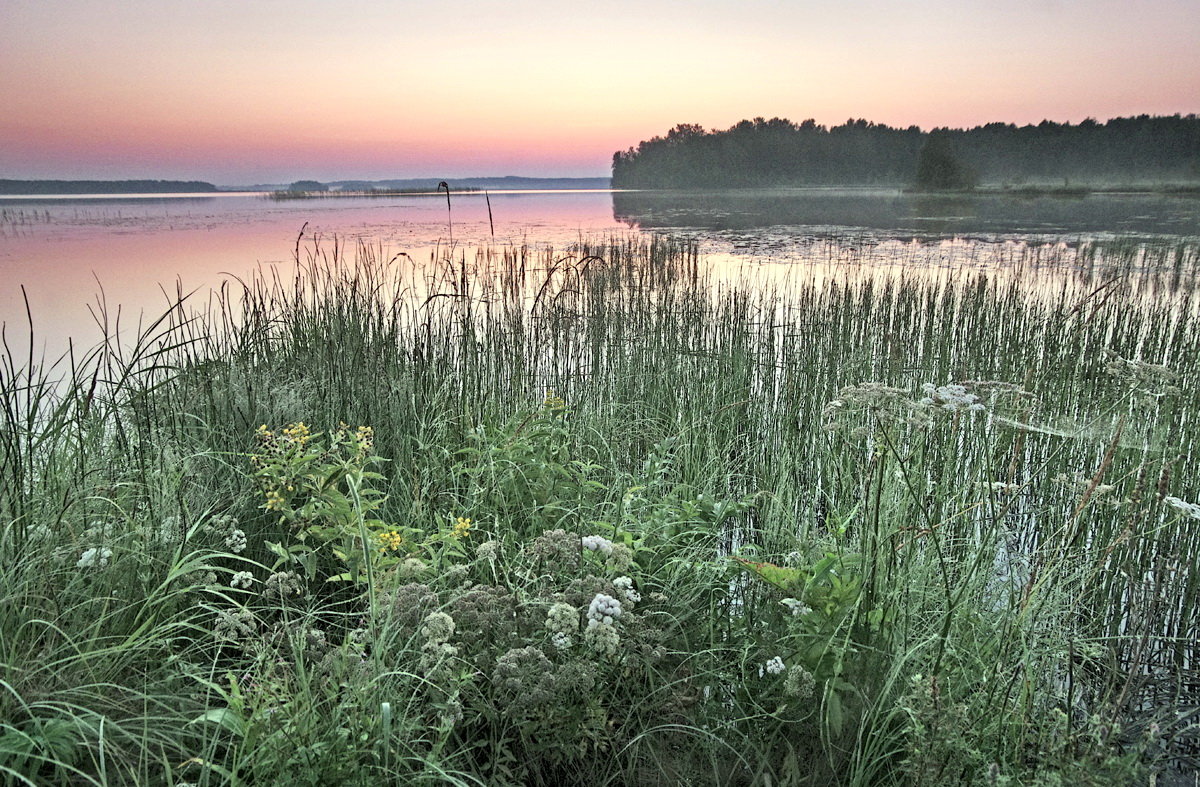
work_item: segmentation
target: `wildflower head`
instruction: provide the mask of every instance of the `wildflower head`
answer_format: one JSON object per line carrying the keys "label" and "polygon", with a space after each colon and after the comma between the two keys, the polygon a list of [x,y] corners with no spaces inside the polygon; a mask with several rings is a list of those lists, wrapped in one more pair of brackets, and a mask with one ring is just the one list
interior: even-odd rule
{"label": "wildflower head", "polygon": [[112,555],[112,550],[107,548],[90,548],[84,551],[76,564],[78,568],[106,568]]}
{"label": "wildflower head", "polygon": [[308,443],[312,436],[310,429],[304,422],[297,422],[299,423],[289,424],[281,430],[283,441],[299,448],[303,448]]}
{"label": "wildflower head", "polygon": [[469,518],[458,516],[452,529],[451,536],[456,539],[462,539],[469,535],[472,525],[472,520]]}
{"label": "wildflower head", "polygon": [[1165,496],[1162,500],[1182,515],[1193,519],[1200,520],[1200,504],[1192,503],[1173,496]]}
{"label": "wildflower head", "polygon": [[447,613],[436,611],[426,615],[421,627],[421,634],[427,642],[438,644],[445,643],[453,636],[455,629],[454,620]]}
{"label": "wildflower head", "polygon": [[377,538],[380,544],[379,551],[383,553],[399,551],[403,545],[404,539],[402,535],[396,530],[391,530],[378,535]]}
{"label": "wildflower head", "polygon": [[543,409],[550,413],[559,413],[565,410],[566,406],[564,400],[557,394],[553,388],[547,388],[543,400]]}
{"label": "wildflower head", "polygon": [[815,686],[815,678],[808,670],[797,664],[788,669],[784,682],[784,693],[802,700],[812,696]]}
{"label": "wildflower head", "polygon": [[787,669],[781,657],[775,656],[764,664],[763,668],[767,674],[776,675],[783,673]]}
{"label": "wildflower head", "polygon": [[595,595],[590,605],[587,613],[588,621],[588,627],[592,628],[600,624],[610,625],[622,615],[621,602],[606,594],[600,593]]}

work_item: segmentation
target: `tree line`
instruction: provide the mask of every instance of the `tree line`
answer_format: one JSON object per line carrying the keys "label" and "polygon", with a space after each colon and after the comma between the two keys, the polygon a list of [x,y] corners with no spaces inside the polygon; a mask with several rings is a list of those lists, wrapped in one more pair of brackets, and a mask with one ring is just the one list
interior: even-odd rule
{"label": "tree line", "polygon": [[725,130],[708,131],[696,124],[683,124],[613,156],[613,188],[702,188],[840,185],[919,186],[929,188],[968,188],[976,184],[1158,183],[1200,180],[1200,116],[1190,115],[1118,117],[1102,123],[1089,119],[1077,124],[1043,121],[1035,126],[994,123],[968,129],[937,128],[927,132],[914,125],[902,129],[857,118],[829,128],[811,119],[798,123],[783,118],[744,120]]}

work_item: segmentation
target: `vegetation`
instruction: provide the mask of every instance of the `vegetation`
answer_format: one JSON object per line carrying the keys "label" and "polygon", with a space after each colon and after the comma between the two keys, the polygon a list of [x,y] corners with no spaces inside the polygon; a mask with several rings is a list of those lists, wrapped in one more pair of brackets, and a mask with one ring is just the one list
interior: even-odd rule
{"label": "vegetation", "polygon": [[173,193],[205,193],[218,191],[217,187],[210,183],[197,181],[143,180],[98,181],[92,180],[0,180],[0,194],[11,195],[63,195],[108,194]]}
{"label": "vegetation", "polygon": [[215,309],[193,315],[183,301],[129,346],[115,339],[52,370],[8,355],[0,365],[0,768],[12,784],[1026,784],[1129,784],[1169,767],[1195,767],[1199,517],[1196,386],[1200,379],[1196,243],[1006,247],[1003,270],[964,270],[874,269],[862,239],[813,243],[839,277],[800,268],[778,283],[717,281],[693,245],[661,237],[585,242],[565,253],[512,247],[409,269],[389,265],[365,245],[353,263],[313,250],[291,279],[265,275],[217,294]]}
{"label": "vegetation", "polygon": [[698,125],[679,125],[668,133],[613,155],[613,188],[706,188],[835,185],[866,185],[911,186],[916,178],[922,150],[937,136],[936,150],[952,150],[967,172],[974,172],[983,183],[1016,184],[1193,183],[1200,179],[1200,118],[1195,115],[1162,117],[1142,116],[1098,122],[1089,119],[1078,124],[1046,122],[1020,127],[999,122],[969,129],[935,129],[927,133],[915,126],[900,129],[859,119],[828,128],[810,119],[798,124],[782,118],[745,120],[724,131],[706,131]]}

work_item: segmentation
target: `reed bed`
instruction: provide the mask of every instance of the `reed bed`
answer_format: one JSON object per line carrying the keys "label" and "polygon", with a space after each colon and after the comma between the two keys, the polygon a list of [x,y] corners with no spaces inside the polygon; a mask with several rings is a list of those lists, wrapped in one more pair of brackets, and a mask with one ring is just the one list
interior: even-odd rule
{"label": "reed bed", "polygon": [[879,245],[823,241],[809,250],[819,264],[718,275],[693,242],[664,235],[582,240],[574,248],[451,249],[422,265],[368,245],[297,248],[294,271],[264,270],[197,303],[185,297],[130,343],[116,339],[50,367],[10,354],[0,362],[0,772],[9,783],[243,784],[285,779],[299,783],[626,784],[1119,784],[1195,771],[1200,690],[1197,667],[1199,513],[1197,244],[1145,242],[1009,247],[1005,266],[875,266]]}

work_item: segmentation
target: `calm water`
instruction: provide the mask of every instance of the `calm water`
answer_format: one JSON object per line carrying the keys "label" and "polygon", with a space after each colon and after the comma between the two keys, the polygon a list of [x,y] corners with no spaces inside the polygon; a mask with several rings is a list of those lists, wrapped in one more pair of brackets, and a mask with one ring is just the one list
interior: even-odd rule
{"label": "calm water", "polygon": [[50,355],[60,353],[68,336],[88,347],[100,337],[95,315],[107,310],[111,325],[119,310],[125,331],[160,314],[178,291],[197,290],[196,301],[229,277],[244,278],[260,266],[290,266],[298,245],[302,260],[316,244],[327,252],[336,244],[352,251],[359,241],[378,248],[387,259],[402,253],[418,260],[468,253],[480,244],[568,246],[582,236],[667,231],[692,235],[717,264],[789,269],[806,264],[834,265],[824,275],[839,275],[837,264],[952,270],[966,266],[1000,268],[1037,259],[1031,248],[1053,247],[1056,260],[1068,259],[1081,241],[1129,234],[1151,240],[1200,235],[1200,199],[1111,195],[1071,199],[1017,199],[1005,197],[921,198],[890,191],[806,190],[763,193],[667,194],[592,192],[501,192],[489,194],[491,212],[483,194],[453,194],[449,216],[444,195],[274,201],[256,194],[50,199],[0,198],[0,314],[10,345],[21,346],[28,330],[22,285],[40,347]]}

